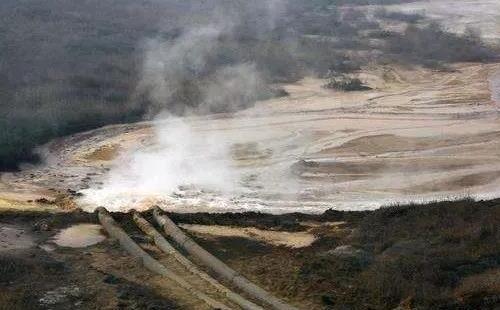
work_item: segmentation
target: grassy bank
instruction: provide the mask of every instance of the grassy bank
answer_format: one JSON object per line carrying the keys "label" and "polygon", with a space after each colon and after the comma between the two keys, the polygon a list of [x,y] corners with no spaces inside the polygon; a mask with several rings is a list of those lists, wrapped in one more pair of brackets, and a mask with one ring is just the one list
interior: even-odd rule
{"label": "grassy bank", "polygon": [[[493,309],[500,304],[500,247],[498,243],[500,236],[500,200],[484,201],[461,200],[450,202],[438,202],[422,205],[393,206],[369,212],[346,212],[330,211],[318,216],[295,214],[277,216],[250,214],[244,216],[228,215],[173,215],[181,221],[201,224],[238,225],[291,231],[306,230],[312,231],[318,237],[312,246],[298,250],[291,250],[235,238],[219,238],[215,241],[199,240],[254,280],[265,285],[269,289],[314,309],[410,309]],[[310,221],[321,223],[342,222],[335,226],[324,225],[312,228],[306,225]]]}
{"label": "grassy bank", "polygon": [[[223,225],[235,227],[256,227],[260,229],[286,231],[307,231],[316,235],[316,240],[311,246],[295,249],[267,244],[256,240],[238,237],[219,237],[199,235],[193,235],[207,249],[262,286],[300,306],[312,309],[393,309],[399,306],[403,309],[493,309],[500,304],[500,247],[498,243],[500,236],[500,200],[482,201],[467,200],[386,207],[375,211],[354,212],[328,211],[320,215],[297,214],[271,215],[257,213],[189,214],[169,214],[176,222],[206,225]],[[46,235],[72,223],[96,221],[95,215],[78,212],[54,214],[10,211],[0,213],[0,222],[32,224],[43,222],[48,229]],[[30,281],[30,273],[24,273],[17,263],[11,263],[1,275],[0,283],[6,284],[16,279],[11,273],[20,270],[24,282],[15,281],[9,292],[18,295]],[[138,233],[128,214],[114,213],[114,217],[132,234]],[[23,304],[4,293],[2,299],[14,304]],[[145,211],[144,216],[150,218],[150,213]],[[83,255],[77,251],[75,255]]]}

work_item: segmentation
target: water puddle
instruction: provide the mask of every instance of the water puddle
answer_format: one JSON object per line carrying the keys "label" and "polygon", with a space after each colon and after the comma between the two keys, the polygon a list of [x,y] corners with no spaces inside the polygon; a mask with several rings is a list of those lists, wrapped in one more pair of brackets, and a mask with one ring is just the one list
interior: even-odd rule
{"label": "water puddle", "polygon": [[101,226],[94,224],[78,224],[62,230],[54,237],[52,241],[57,245],[63,247],[67,247],[78,248],[90,246],[101,242],[107,238],[101,233]]}

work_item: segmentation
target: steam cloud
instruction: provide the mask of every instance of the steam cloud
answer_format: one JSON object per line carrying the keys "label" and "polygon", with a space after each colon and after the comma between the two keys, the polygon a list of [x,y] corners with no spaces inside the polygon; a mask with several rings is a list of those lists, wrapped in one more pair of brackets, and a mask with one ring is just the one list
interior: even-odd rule
{"label": "steam cloud", "polygon": [[194,187],[199,190],[222,192],[230,192],[240,176],[231,167],[231,158],[229,152],[229,145],[209,130],[199,131],[182,118],[170,116],[166,119],[161,119],[155,122],[155,138],[149,146],[143,146],[136,150],[123,155],[116,161],[116,165],[110,172],[106,181],[101,189],[90,189],[85,191],[84,203],[94,205],[105,204],[110,210],[119,210],[148,207],[147,203],[151,200],[164,199],[174,192],[184,189]]}
{"label": "steam cloud", "polygon": [[[230,144],[221,135],[209,128],[196,129],[185,117],[190,115],[214,112],[234,111],[258,100],[265,90],[265,83],[255,64],[246,62],[218,66],[212,69],[214,58],[220,53],[218,41],[221,36],[230,36],[235,23],[227,22],[221,23],[214,23],[186,30],[174,40],[164,41],[160,39],[149,40],[145,45],[144,61],[141,79],[137,87],[138,93],[145,93],[153,103],[150,110],[150,115],[155,115],[155,137],[151,146],[143,147],[122,156],[111,170],[101,189],[85,189],[83,203],[95,206],[105,204],[110,210],[120,210],[144,207],[149,199],[164,198],[180,189],[189,188],[219,192],[228,192],[233,190],[241,176],[231,165]],[[200,77],[209,75],[186,95],[191,96],[196,93],[198,104],[186,107],[185,102],[179,102],[179,93],[185,89],[188,82],[199,81]],[[274,21],[281,7],[279,0],[268,4],[270,18],[267,27],[274,27]],[[167,110],[184,116],[175,116]]]}
{"label": "steam cloud", "polygon": [[133,189],[140,192],[172,192],[178,190],[179,185],[194,185],[203,186],[207,189],[216,190],[231,190],[232,181],[236,176],[230,168],[229,146],[218,137],[208,132],[202,133],[198,132],[181,118],[170,117],[166,120],[159,121],[155,128],[155,134],[156,140],[150,148],[140,149],[123,157],[125,165],[112,171],[109,184],[119,187],[125,185],[123,189]]}

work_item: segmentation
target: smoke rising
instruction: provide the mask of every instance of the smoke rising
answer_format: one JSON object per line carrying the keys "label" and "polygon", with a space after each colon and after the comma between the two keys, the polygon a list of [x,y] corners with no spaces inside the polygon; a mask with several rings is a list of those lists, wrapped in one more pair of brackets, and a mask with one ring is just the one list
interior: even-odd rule
{"label": "smoke rising", "polygon": [[227,23],[221,24],[212,24],[193,29],[186,30],[174,40],[164,41],[157,39],[151,40],[146,43],[142,76],[137,88],[138,93],[147,95],[151,102],[149,109],[149,115],[155,115],[164,110],[180,115],[216,112],[229,112],[240,109],[266,95],[267,90],[266,85],[255,64],[250,62],[240,63],[223,63],[223,48],[220,44],[221,37],[228,36],[233,28],[233,23]]}
{"label": "smoke rising", "polygon": [[[236,24],[228,19],[223,23],[218,22],[183,30],[174,40],[150,39],[144,45],[144,57],[141,78],[137,86],[137,93],[148,97],[151,102],[149,109],[149,116],[154,118],[154,138],[151,144],[122,155],[111,170],[101,189],[85,189],[83,203],[96,206],[104,203],[110,209],[119,210],[144,207],[152,199],[163,199],[174,196],[177,191],[187,189],[196,191],[223,192],[232,192],[242,176],[233,166],[230,152],[231,144],[218,131],[207,128],[195,128],[192,116],[196,115],[222,112],[232,112],[244,108],[267,95],[268,90],[266,81],[253,62],[220,62],[224,47],[220,44],[221,38],[231,36]],[[280,7],[277,0],[275,5],[268,4],[271,18],[266,27],[274,27],[274,19],[278,17],[276,12]]]}
{"label": "smoke rising", "polygon": [[234,111],[245,107],[249,103],[253,103],[259,98],[261,93],[265,88],[265,84],[260,74],[257,70],[255,64],[247,64],[249,63],[225,67],[219,70],[214,74],[213,81],[207,85],[203,87],[202,93],[204,98],[203,103],[199,108],[203,113],[214,112]]}
{"label": "smoke rising", "polygon": [[199,132],[181,118],[177,117],[168,117],[168,119],[158,122],[155,128],[155,142],[150,148],[140,149],[122,158],[125,166],[112,171],[110,178],[110,184],[121,184],[124,179],[126,184],[131,183],[126,186],[140,191],[173,192],[181,185],[189,185],[202,186],[207,189],[214,190],[230,190],[234,179],[236,175],[229,169],[230,165],[229,148],[227,143],[209,131]]}
{"label": "smoke rising", "polygon": [[175,111],[181,112],[181,102],[176,102],[175,94],[184,86],[183,83],[202,74],[206,68],[207,62],[207,58],[214,54],[216,46],[216,39],[221,34],[220,29],[214,26],[206,26],[202,28],[189,30],[172,42],[155,39],[151,40],[146,43],[142,76],[138,86],[138,91],[146,93],[152,102],[150,109],[150,113],[156,113],[160,110],[168,108]]}
{"label": "smoke rising", "polygon": [[180,190],[191,189],[222,193],[230,192],[240,176],[231,167],[231,160],[228,143],[207,128],[196,128],[185,119],[173,116],[160,115],[159,120],[155,121],[154,139],[150,143],[123,155],[116,161],[101,189],[90,189],[85,191],[84,203],[96,205],[105,204],[109,209],[120,210],[131,208],[141,208],[152,199],[163,199]]}

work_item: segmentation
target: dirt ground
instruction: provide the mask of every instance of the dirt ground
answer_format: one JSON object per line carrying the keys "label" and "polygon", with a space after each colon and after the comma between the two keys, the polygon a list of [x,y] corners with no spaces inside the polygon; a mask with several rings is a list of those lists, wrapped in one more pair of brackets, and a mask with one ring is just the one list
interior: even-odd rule
{"label": "dirt ground", "polygon": [[[197,304],[191,296],[157,275],[149,273],[139,262],[131,259],[115,240],[107,238],[93,245],[77,247],[59,246],[54,238],[62,229],[71,227],[75,224],[94,224],[98,221],[96,215],[76,212],[54,214],[34,212],[21,213],[17,212],[0,213],[2,227],[16,227],[24,230],[24,234],[30,236],[32,243],[22,248],[0,250],[0,309],[127,309],[204,309],[204,305]],[[0,231],[0,240],[5,237]]]}
{"label": "dirt ground", "polygon": [[[170,217],[182,226],[202,246],[259,285],[301,309],[394,309],[398,306],[403,309],[496,309],[500,304],[500,287],[496,276],[500,270],[500,251],[498,245],[500,217],[500,204],[499,200],[475,202],[470,200],[419,205],[394,206],[373,211],[351,212],[330,210],[318,215],[296,213],[277,215],[254,213],[171,213]],[[200,309],[205,307],[175,284],[150,273],[126,254],[114,240],[108,238],[96,244],[79,248],[57,246],[52,239],[63,229],[80,223],[97,224],[96,215],[77,211],[63,213],[4,211],[0,213],[0,221],[7,233],[0,231],[0,309]],[[113,216],[138,243],[152,255],[165,263],[169,261],[152,246],[150,240],[139,233],[128,214],[114,212]],[[297,236],[314,236],[314,241],[297,245]],[[4,246],[13,238],[24,239],[16,248]],[[144,212],[144,217],[151,219],[150,212]]]}

